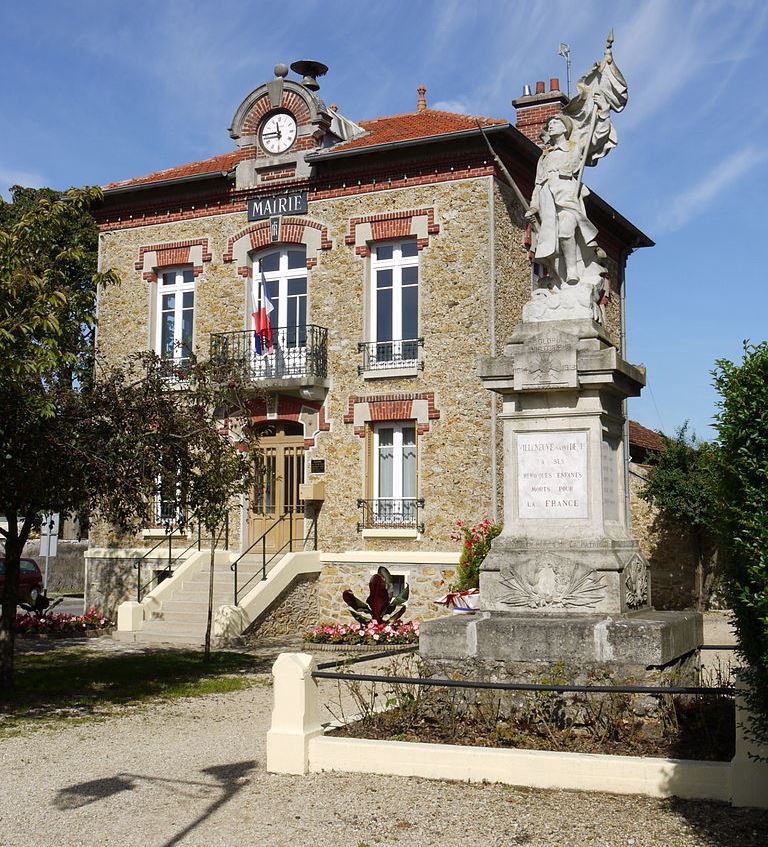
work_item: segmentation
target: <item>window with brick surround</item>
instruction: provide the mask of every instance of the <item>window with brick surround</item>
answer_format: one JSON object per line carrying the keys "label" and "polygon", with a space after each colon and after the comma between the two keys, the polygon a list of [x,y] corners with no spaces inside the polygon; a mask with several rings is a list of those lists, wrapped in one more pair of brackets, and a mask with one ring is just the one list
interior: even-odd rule
{"label": "window with brick surround", "polygon": [[375,370],[414,366],[418,363],[419,333],[419,255],[415,238],[401,241],[382,243],[373,246],[371,254],[370,333],[365,352],[365,370]]}
{"label": "window with brick surround", "polygon": [[157,311],[155,349],[162,360],[175,363],[182,363],[188,359],[193,349],[195,283],[193,267],[183,267],[164,270],[158,273],[157,292]]}
{"label": "window with brick surround", "polygon": [[369,522],[372,526],[411,526],[417,523],[417,437],[415,421],[389,422],[372,424],[370,431],[368,470],[370,497]]}

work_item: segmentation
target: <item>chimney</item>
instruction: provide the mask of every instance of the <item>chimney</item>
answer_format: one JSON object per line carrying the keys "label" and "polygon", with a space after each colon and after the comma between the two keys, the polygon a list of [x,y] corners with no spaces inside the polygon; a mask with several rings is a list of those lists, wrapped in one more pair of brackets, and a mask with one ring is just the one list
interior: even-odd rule
{"label": "chimney", "polygon": [[421,112],[427,109],[427,105],[425,97],[426,92],[426,88],[422,83],[417,89],[418,96],[417,107],[417,111]]}
{"label": "chimney", "polygon": [[530,139],[541,146],[540,134],[547,119],[553,115],[560,113],[569,101],[566,95],[560,90],[559,79],[552,77],[549,81],[549,91],[546,91],[545,81],[537,81],[534,94],[530,94],[530,87],[526,85],[522,96],[513,100],[512,104],[516,110],[516,125],[519,130]]}

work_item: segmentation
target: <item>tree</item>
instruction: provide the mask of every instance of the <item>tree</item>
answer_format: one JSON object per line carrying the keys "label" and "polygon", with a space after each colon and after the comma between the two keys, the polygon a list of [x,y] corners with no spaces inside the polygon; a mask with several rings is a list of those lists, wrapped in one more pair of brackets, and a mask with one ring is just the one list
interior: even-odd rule
{"label": "tree", "polygon": [[687,423],[678,429],[674,438],[665,438],[666,446],[664,450],[648,458],[652,467],[647,481],[640,493],[641,497],[667,516],[689,530],[694,544],[696,559],[696,578],[697,610],[704,611],[710,596],[714,579],[720,530],[717,467],[718,445],[697,441],[695,436],[689,436]]}
{"label": "tree", "polygon": [[714,384],[720,395],[715,421],[720,448],[719,474],[720,500],[725,542],[728,546],[726,589],[732,608],[741,656],[746,660],[744,675],[749,687],[746,697],[753,719],[750,731],[753,738],[763,744],[768,744],[768,341],[757,345],[744,344],[743,360],[740,365],[724,359],[717,361],[713,372]]}
{"label": "tree", "polygon": [[119,367],[94,367],[88,330],[95,325],[95,287],[118,282],[113,274],[95,274],[87,281],[73,267],[85,259],[82,246],[65,244],[66,232],[99,197],[98,190],[71,191],[59,199],[42,198],[14,217],[4,210],[5,229],[0,230],[0,428],[0,509],[8,523],[4,531],[6,571],[0,625],[0,688],[11,688],[13,681],[15,623],[20,561],[24,545],[44,512],[95,513],[122,533],[130,534],[143,525],[163,479],[177,478],[180,496],[191,511],[198,510],[208,529],[220,534],[223,513],[233,494],[250,486],[255,462],[242,460],[243,450],[251,448],[250,459],[255,457],[255,440],[246,428],[236,440],[220,419],[231,410],[245,409],[245,395],[234,376],[191,359],[183,374],[171,374],[154,353],[139,356]]}
{"label": "tree", "polygon": [[[97,286],[118,282],[114,273],[99,274],[96,269],[96,228],[88,210],[101,199],[100,189],[74,189],[62,194],[48,189],[25,189],[13,186],[14,203],[0,202],[0,387],[24,377],[72,380],[77,369],[83,379],[90,366]],[[45,397],[35,393],[24,401],[40,403],[38,411],[51,413]]]}

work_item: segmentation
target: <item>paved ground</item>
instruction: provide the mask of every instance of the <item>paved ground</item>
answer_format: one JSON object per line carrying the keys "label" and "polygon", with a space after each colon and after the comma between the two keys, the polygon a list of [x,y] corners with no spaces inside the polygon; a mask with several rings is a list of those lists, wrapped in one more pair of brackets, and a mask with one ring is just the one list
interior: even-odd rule
{"label": "paved ground", "polygon": [[[265,773],[265,737],[271,710],[271,694],[266,673],[282,643],[274,641],[260,649],[265,674],[261,684],[244,692],[161,704],[101,721],[72,725],[0,741],[4,792],[0,808],[0,847],[107,847],[137,843],[149,847],[202,847],[254,845],[261,847],[387,847],[391,845],[456,847],[526,845],[533,847],[598,845],[602,847],[765,846],[768,841],[768,814],[710,804],[570,792],[513,789],[495,785],[474,785],[403,778],[334,774],[293,777]],[[88,641],[93,650],[126,649],[106,638]],[[323,697],[333,699],[334,687],[326,682]]]}

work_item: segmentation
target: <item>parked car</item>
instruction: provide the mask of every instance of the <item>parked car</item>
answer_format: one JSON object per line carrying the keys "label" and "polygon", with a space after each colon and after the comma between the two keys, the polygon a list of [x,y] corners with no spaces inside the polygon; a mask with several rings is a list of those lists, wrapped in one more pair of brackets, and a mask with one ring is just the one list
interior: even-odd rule
{"label": "parked car", "polygon": [[[18,603],[25,603],[36,607],[43,597],[43,576],[36,562],[31,559],[21,559],[20,564],[19,589]],[[0,592],[2,592],[5,582],[5,559],[0,557]]]}

